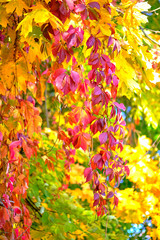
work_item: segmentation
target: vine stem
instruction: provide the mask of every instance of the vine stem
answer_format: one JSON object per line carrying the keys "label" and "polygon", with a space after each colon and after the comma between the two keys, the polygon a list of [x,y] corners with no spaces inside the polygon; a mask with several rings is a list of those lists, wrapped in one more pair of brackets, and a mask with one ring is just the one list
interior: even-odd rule
{"label": "vine stem", "polygon": [[139,26],[139,27],[145,36],[147,38],[154,43],[159,46],[160,46],[160,44],[156,41],[148,36],[145,31],[143,27],[141,26]]}
{"label": "vine stem", "polygon": [[45,112],[46,116],[47,128],[49,128],[50,127],[48,114],[47,103],[47,82],[44,84],[46,85],[45,92]]}
{"label": "vine stem", "polygon": [[23,237],[23,235],[30,227],[29,225],[26,230],[25,228],[25,232],[24,230],[20,236],[19,235],[17,239],[19,239],[22,235]]}

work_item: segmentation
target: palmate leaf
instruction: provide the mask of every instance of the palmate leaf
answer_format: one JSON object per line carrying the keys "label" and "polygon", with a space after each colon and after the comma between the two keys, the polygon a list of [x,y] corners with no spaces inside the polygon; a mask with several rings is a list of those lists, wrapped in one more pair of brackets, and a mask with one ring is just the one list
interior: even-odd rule
{"label": "palmate leaf", "polygon": [[[117,228],[115,221],[108,218],[96,218],[92,207],[97,205],[97,212],[98,216],[108,213],[110,206],[110,197],[116,207],[118,200],[115,189],[115,180],[119,184],[121,175],[125,172],[130,174],[122,159],[118,155],[122,147],[122,138],[124,138],[124,123],[122,117],[125,106],[116,99],[119,82],[120,88],[128,98],[128,91],[139,108],[139,103],[135,101],[135,93],[140,96],[141,92],[152,88],[151,80],[153,79],[152,69],[147,69],[152,56],[146,53],[150,50],[146,47],[142,47],[143,41],[143,34],[139,27],[147,19],[141,14],[142,9],[138,8],[137,1],[123,0],[116,5],[115,0],[101,0],[97,2],[80,0],[76,1],[67,0],[61,1],[34,1],[0,0],[1,9],[0,24],[0,62],[1,74],[0,91],[2,95],[0,101],[0,166],[0,177],[1,181],[0,192],[5,203],[9,206],[7,218],[0,218],[2,228],[8,239],[13,238],[13,226],[17,227],[14,238],[30,239],[29,235],[32,217],[34,231],[40,230],[39,239],[109,239],[123,239],[123,233]],[[41,135],[41,123],[40,111],[45,126],[50,124],[51,128],[55,133],[51,135],[49,130],[42,142]],[[153,120],[152,113],[147,106],[149,97],[145,95],[143,99],[145,113]],[[134,181],[144,175],[144,171],[151,175],[147,165],[142,173],[134,176]],[[132,211],[133,207],[142,215],[141,209],[124,202]],[[116,24],[121,24],[122,33],[116,32]],[[60,76],[58,69],[64,69],[66,77]],[[149,188],[151,180],[157,175],[152,174],[152,178],[148,182],[147,188]],[[153,115],[158,117],[155,112],[160,110],[156,106]],[[90,180],[94,189],[92,193],[89,184]],[[27,188],[29,183],[28,196],[25,202]],[[50,76],[58,72],[55,79]],[[78,155],[77,152],[82,150],[83,154]],[[31,212],[29,213],[26,207],[26,203]],[[111,57],[119,53],[113,60]],[[136,165],[144,165],[143,161]],[[44,94],[46,80],[47,88]],[[78,175],[85,175],[86,179]],[[106,228],[105,220],[108,224],[108,228]],[[146,201],[151,198],[147,195]],[[134,196],[139,196],[136,191]],[[29,3],[28,7],[23,3]],[[84,164],[87,168],[84,172]],[[115,74],[115,64],[117,69]],[[46,104],[42,104],[44,99]],[[139,152],[143,152],[141,147]],[[130,195],[126,198],[130,200]],[[153,193],[152,198],[154,203]]]}
{"label": "palmate leaf", "polygon": [[126,52],[122,50],[122,52],[117,56],[115,60],[116,64],[116,73],[120,80],[119,86],[120,90],[120,93],[127,96],[127,89],[131,90],[130,91],[130,94],[132,94],[132,92],[140,92],[140,86],[137,80],[136,79],[136,75],[135,70],[132,64],[127,60],[126,61],[126,57],[130,57],[129,56]]}
{"label": "palmate leaf", "polygon": [[28,7],[23,0],[10,0],[6,5],[6,12],[8,13],[12,13],[13,11],[17,11],[16,12],[18,16],[22,16],[23,12],[23,9],[26,9],[27,11]]}
{"label": "palmate leaf", "polygon": [[17,28],[17,30],[21,28],[21,34],[26,38],[31,31],[32,33],[32,23],[34,19],[35,23],[44,24],[46,22],[50,22],[51,26],[52,24],[53,29],[60,28],[62,27],[62,23],[61,22],[57,17],[52,14],[40,4],[38,4],[34,7],[33,7],[31,12],[27,14],[25,18],[20,22]]}
{"label": "palmate leaf", "polygon": [[2,26],[2,27],[6,27],[8,22],[6,10],[4,7],[0,6],[0,22]]}
{"label": "palmate leaf", "polygon": [[34,77],[31,77],[29,73],[28,64],[26,61],[25,57],[21,57],[16,61],[14,61],[13,57],[14,53],[14,49],[12,49],[7,53],[7,51],[3,52],[4,57],[6,53],[7,55],[5,62],[0,65],[0,68],[1,80],[3,87],[2,85],[2,89],[11,89],[12,87],[12,91],[16,91],[17,89],[26,93],[27,86],[27,82],[32,82],[34,81]]}
{"label": "palmate leaf", "polygon": [[[84,180],[83,174],[84,166],[77,164],[75,169],[73,165],[73,171],[70,172],[71,176],[70,185],[69,187],[71,191],[67,190],[63,191],[58,190],[64,180],[64,174],[63,169],[64,161],[61,161],[61,168],[56,166],[54,171],[49,171],[45,164],[45,160],[44,155],[41,159],[40,155],[38,158],[34,158],[30,159],[31,169],[30,174],[30,187],[28,193],[31,199],[35,199],[34,202],[35,206],[37,207],[42,215],[42,217],[38,217],[34,223],[33,221],[33,229],[31,229],[31,233],[35,240],[38,240],[40,235],[39,236],[38,230],[41,230],[41,234],[43,234],[42,239],[75,239],[76,236],[84,239],[86,238],[90,240],[97,238],[98,239],[104,239],[105,235],[106,227],[105,229],[106,221],[106,217],[97,219],[93,211],[88,209],[88,205],[87,201],[83,202],[79,197],[77,199],[75,196],[74,191],[71,190],[77,182],[77,187],[80,187],[79,181],[82,181],[80,177]],[[43,135],[43,140],[45,143],[45,148],[47,149],[51,147],[52,137],[50,137],[53,133],[48,127]],[[110,240],[114,240],[116,235],[112,233],[114,228],[115,223],[115,219],[109,219],[108,224],[108,235]],[[81,158],[83,158],[83,162],[88,162],[88,153],[78,149],[78,157],[77,161],[81,162]],[[39,171],[39,167],[34,168],[38,161],[43,168],[43,172]],[[54,146],[51,156],[55,158],[56,152],[56,146]],[[120,232],[122,240],[125,238],[121,232]],[[85,173],[87,174],[89,173],[86,168]],[[75,189],[75,193],[79,193],[77,189]],[[87,190],[87,192],[89,195],[91,190]],[[47,134],[48,138],[45,138],[45,134]],[[78,179],[77,174],[80,175]]]}

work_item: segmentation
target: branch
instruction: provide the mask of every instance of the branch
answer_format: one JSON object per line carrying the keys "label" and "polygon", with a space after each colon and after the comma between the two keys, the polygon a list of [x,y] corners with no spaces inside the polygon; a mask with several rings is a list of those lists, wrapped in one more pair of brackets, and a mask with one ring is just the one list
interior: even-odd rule
{"label": "branch", "polygon": [[160,139],[160,134],[158,137],[153,143],[150,148],[144,155],[143,157],[142,155],[142,158],[148,154],[151,149],[151,148],[156,147],[157,147],[158,143],[159,145]]}
{"label": "branch", "polygon": [[47,108],[47,83],[46,81],[45,95],[45,114],[46,116],[47,128],[51,127],[49,125],[48,109]]}
{"label": "branch", "polygon": [[146,38],[147,38],[154,43],[159,46],[160,46],[160,44],[153,39],[148,36],[144,30],[145,29],[141,26],[138,27],[142,30],[142,31]]}
{"label": "branch", "polygon": [[31,225],[31,229],[32,229],[36,231],[44,232],[44,230],[37,229],[32,226]]}
{"label": "branch", "polygon": [[150,31],[156,34],[160,34],[160,31],[155,30],[146,28],[145,29]]}
{"label": "branch", "polygon": [[157,8],[150,11],[145,12],[144,10],[144,13],[152,13],[157,11],[160,10],[160,7]]}
{"label": "branch", "polygon": [[31,227],[29,226],[24,230],[26,231],[23,231],[21,235],[19,235],[17,239],[18,239]]}
{"label": "branch", "polygon": [[28,205],[36,212],[38,213],[41,218],[42,216],[42,214],[38,211],[41,209],[37,208],[37,207],[30,197],[28,195],[27,198],[25,200]]}

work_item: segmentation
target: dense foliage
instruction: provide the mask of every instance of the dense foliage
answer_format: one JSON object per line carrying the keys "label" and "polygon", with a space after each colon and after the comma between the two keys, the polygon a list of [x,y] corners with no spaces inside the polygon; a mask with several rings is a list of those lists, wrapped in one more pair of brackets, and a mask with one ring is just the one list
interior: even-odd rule
{"label": "dense foliage", "polygon": [[[156,28],[158,19],[159,1],[153,1],[123,0],[119,1],[111,0],[92,1],[88,0],[50,0],[41,1],[25,0],[0,0],[0,141],[0,239],[128,239],[128,234],[131,239],[146,239],[147,235],[153,239],[160,239],[159,218],[159,156],[158,152],[159,142],[159,124],[160,116],[159,105],[160,99],[159,70],[159,36]],[[137,230],[132,235],[135,225]]]}

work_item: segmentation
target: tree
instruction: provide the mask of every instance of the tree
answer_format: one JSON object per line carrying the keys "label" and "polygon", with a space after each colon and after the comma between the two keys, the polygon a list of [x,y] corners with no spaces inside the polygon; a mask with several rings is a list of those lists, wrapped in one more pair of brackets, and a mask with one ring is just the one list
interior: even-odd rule
{"label": "tree", "polygon": [[[78,172],[84,172],[84,182],[92,182],[93,204],[99,217],[108,213],[112,205],[117,206],[118,202],[116,189],[124,175],[129,175],[127,161],[120,156],[123,146],[123,141],[125,133],[125,124],[122,113],[126,109],[122,101],[127,98],[134,99],[133,106],[140,99],[138,94],[142,94],[141,101],[145,102],[148,93],[154,94],[157,89],[155,78],[156,69],[152,68],[150,59],[155,53],[150,46],[150,41],[154,39],[151,32],[147,35],[142,25],[146,22],[142,19],[142,10],[147,11],[150,6],[146,2],[130,1],[72,1],[68,0],[62,1],[53,0],[49,1],[16,0],[6,1],[1,0],[0,15],[1,64],[0,69],[1,73],[0,86],[1,101],[0,108],[1,121],[0,125],[1,157],[1,214],[0,223],[3,239],[30,239],[30,228],[36,232],[41,220],[43,226],[39,231],[38,236],[34,235],[34,239],[39,238],[43,232],[43,239],[55,237],[61,239],[79,238],[82,232],[92,239],[95,225],[91,210],[84,211],[85,207],[89,207],[88,203],[76,202],[70,196],[73,192],[74,186],[69,186],[70,170],[73,163]],[[105,229],[103,219],[110,221],[113,229],[116,218],[104,217],[97,221],[103,226],[95,233],[105,237],[115,238],[117,236]],[[153,127],[157,127],[158,121],[149,119],[149,122],[153,122]],[[85,200],[85,192],[82,186],[79,190]],[[116,100],[119,85],[119,96],[126,96]],[[147,109],[155,111],[152,103]],[[88,226],[86,219],[91,221],[92,227]],[[137,119],[141,113],[137,111],[135,115]],[[61,224],[66,227],[63,234]],[[125,238],[124,234],[118,229],[120,235]],[[75,164],[77,160],[81,165]],[[62,192],[67,188],[66,193]]]}

